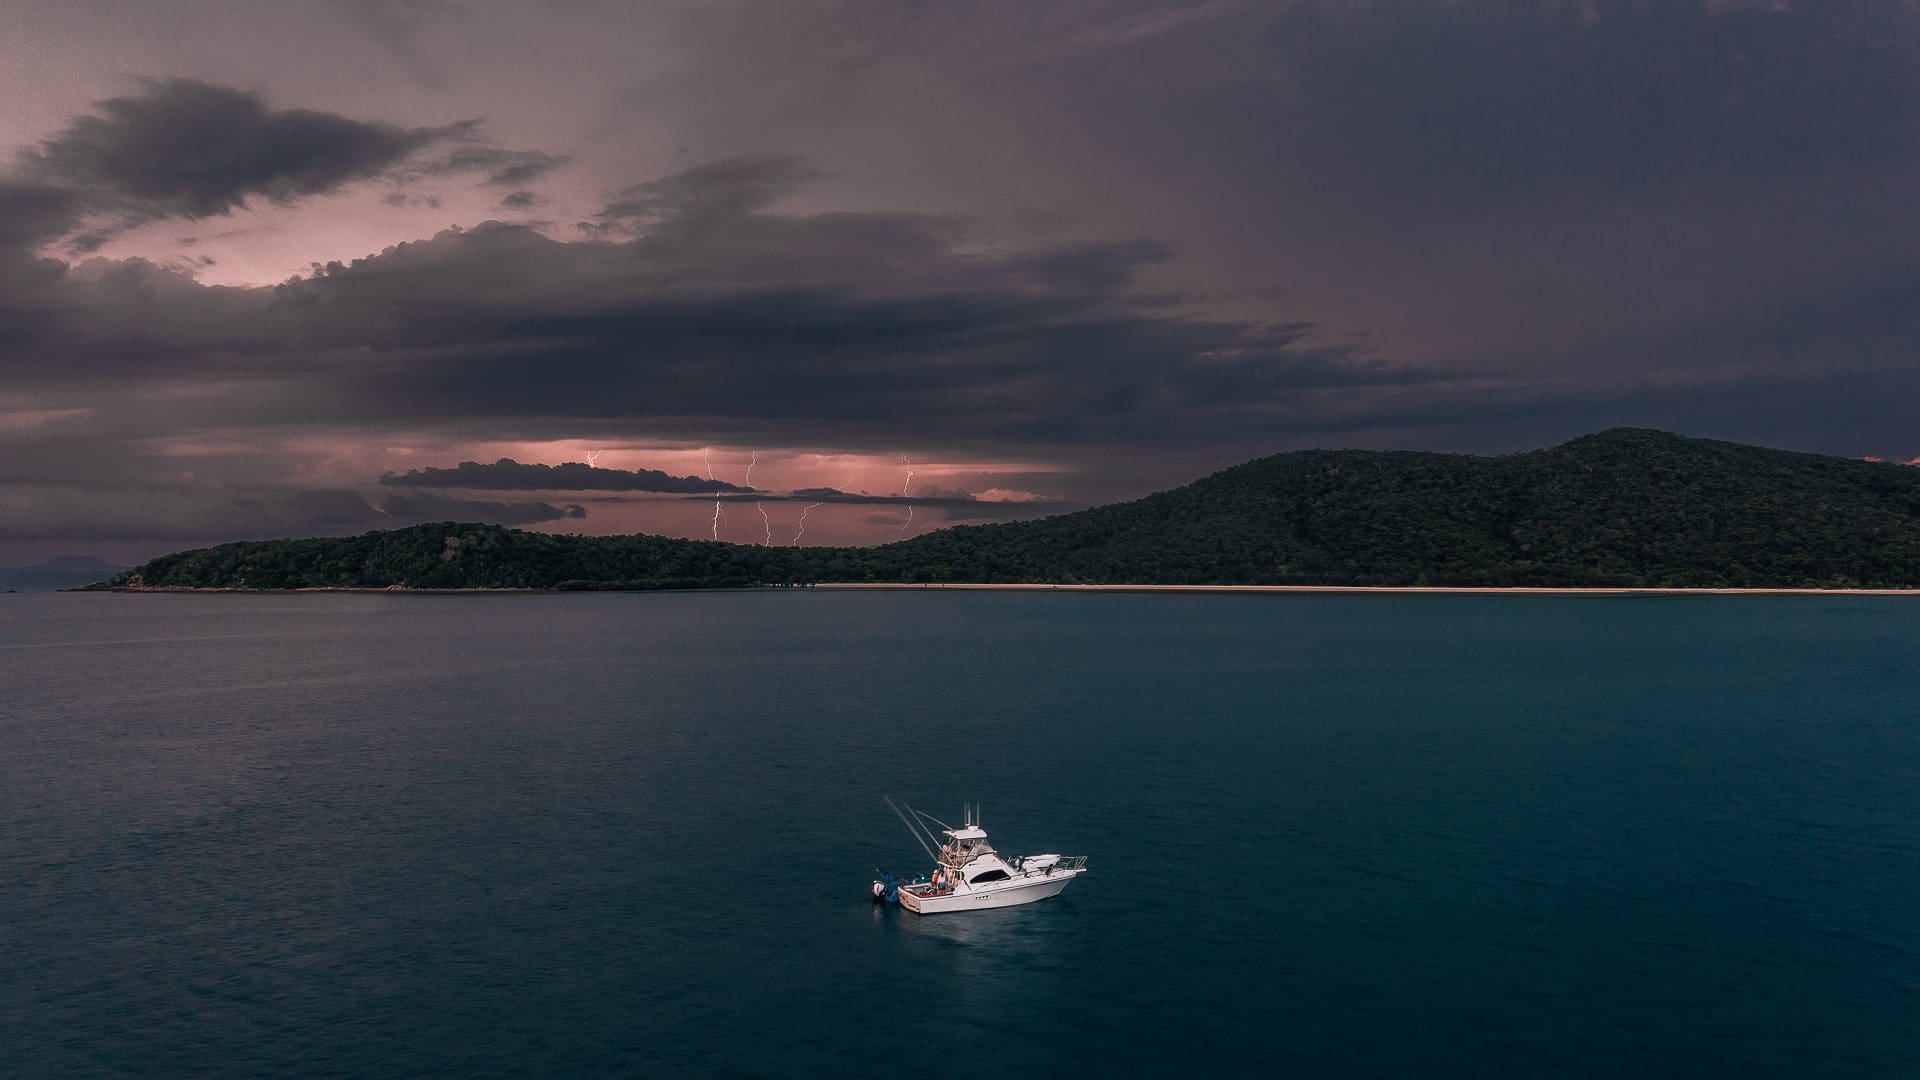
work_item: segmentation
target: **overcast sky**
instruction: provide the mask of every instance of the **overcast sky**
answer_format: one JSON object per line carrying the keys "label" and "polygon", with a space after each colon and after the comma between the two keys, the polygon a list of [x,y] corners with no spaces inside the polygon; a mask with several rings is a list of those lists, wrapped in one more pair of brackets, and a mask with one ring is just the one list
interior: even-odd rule
{"label": "overcast sky", "polygon": [[1312,445],[1512,452],[1623,424],[1852,456],[1914,457],[1920,338],[1920,6],[1908,0],[1073,3],[495,3],[472,0],[108,3],[0,2],[0,563],[87,552],[125,560],[232,538],[343,533],[448,517],[584,532],[654,531],[758,543],[879,542],[957,522],[996,520],[1145,494],[1255,456]]}

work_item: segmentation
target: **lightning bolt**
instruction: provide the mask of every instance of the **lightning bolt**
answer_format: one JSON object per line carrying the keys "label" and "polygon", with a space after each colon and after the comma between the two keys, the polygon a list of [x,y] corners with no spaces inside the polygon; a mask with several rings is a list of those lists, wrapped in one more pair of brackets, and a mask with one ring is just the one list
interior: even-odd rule
{"label": "lightning bolt", "polygon": [[[717,490],[715,496],[712,524],[712,540],[718,541],[718,526],[721,515],[721,502]],[[707,477],[711,482],[715,479],[710,456],[710,446],[703,449],[703,460],[706,469]]]}
{"label": "lightning bolt", "polygon": [[586,462],[590,468],[597,467],[597,460],[599,456],[603,455],[605,450],[588,452],[584,455],[586,458]]}
{"label": "lightning bolt", "polygon": [[805,531],[805,522],[808,512],[812,509],[824,505],[824,503],[817,502],[808,505],[803,508],[798,520],[798,529],[792,542],[793,546],[801,546],[801,539]]}
{"label": "lightning bolt", "polygon": [[[764,538],[764,546],[774,547],[774,522],[766,516],[766,503],[755,502],[752,508],[760,512],[760,533]],[[747,454],[747,475],[741,479],[741,485],[749,491],[753,490],[753,468],[760,463],[760,451],[748,449]],[[711,461],[707,462],[707,480],[714,480],[714,468]],[[714,496],[714,510],[720,508],[720,496]]]}
{"label": "lightning bolt", "polygon": [[[902,497],[910,497],[911,482],[914,474],[904,455],[901,460],[905,471],[905,480],[902,491]],[[907,515],[895,539],[904,538],[913,521],[914,505],[910,501],[907,505]]]}

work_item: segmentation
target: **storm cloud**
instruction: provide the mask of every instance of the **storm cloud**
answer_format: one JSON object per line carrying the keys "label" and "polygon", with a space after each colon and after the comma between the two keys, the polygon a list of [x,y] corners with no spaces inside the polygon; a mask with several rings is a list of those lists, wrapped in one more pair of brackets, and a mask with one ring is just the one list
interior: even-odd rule
{"label": "storm cloud", "polygon": [[381,475],[379,483],[390,486],[459,488],[485,490],[558,491],[562,490],[663,492],[737,492],[749,490],[726,482],[688,476],[678,477],[653,469],[623,470],[597,467],[575,462],[552,466],[503,458],[488,465],[465,460],[453,468],[431,467]]}
{"label": "storm cloud", "polygon": [[470,124],[410,128],[356,120],[310,109],[274,110],[255,94],[185,78],[150,81],[144,93],[98,101],[94,112],[74,119],[65,129],[24,155],[33,173],[78,194],[88,205],[147,217],[174,216],[201,218],[225,214],[256,196],[282,202],[331,191],[347,183],[383,174],[427,146],[466,134]]}
{"label": "storm cloud", "polygon": [[[537,419],[559,427],[624,423],[686,438],[717,429],[738,440],[788,442],[948,440],[971,445],[1177,438],[1197,431],[1256,431],[1301,397],[1440,382],[1438,374],[1372,357],[1349,344],[1312,342],[1312,325],[1201,318],[1176,309],[1171,298],[1136,294],[1135,274],[1165,255],[1152,243],[1087,243],[994,255],[962,249],[963,224],[907,214],[772,214],[756,208],[796,171],[789,163],[755,160],[703,167],[656,182],[645,234],[623,241],[558,241],[528,227],[496,223],[441,234],[264,290],[207,289],[150,266],[128,265],[58,282],[58,307],[92,317],[58,322],[37,345],[0,355],[0,368],[25,385],[59,382],[77,369],[189,380],[242,379],[224,405],[228,417],[266,424],[442,422],[520,430]],[[717,176],[718,194],[698,197],[698,177]]]}

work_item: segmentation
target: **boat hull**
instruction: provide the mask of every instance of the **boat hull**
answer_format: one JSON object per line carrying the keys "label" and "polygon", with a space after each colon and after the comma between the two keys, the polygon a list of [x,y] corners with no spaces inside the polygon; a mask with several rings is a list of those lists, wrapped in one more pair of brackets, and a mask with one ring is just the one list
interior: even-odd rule
{"label": "boat hull", "polygon": [[949,894],[924,896],[903,887],[898,893],[901,906],[918,914],[926,915],[1022,905],[1058,895],[1083,869],[1011,881],[1000,887],[957,891]]}

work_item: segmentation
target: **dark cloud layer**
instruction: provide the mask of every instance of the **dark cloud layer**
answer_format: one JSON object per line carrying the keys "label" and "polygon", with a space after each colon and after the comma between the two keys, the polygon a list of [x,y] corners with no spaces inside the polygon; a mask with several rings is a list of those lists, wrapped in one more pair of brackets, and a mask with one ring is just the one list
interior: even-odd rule
{"label": "dark cloud layer", "polygon": [[[775,214],[764,208],[795,180],[787,161],[754,158],[657,181],[633,238],[565,243],[524,227],[496,223],[440,235],[269,289],[210,289],[138,262],[51,277],[0,304],[21,306],[0,366],[11,385],[55,399],[81,378],[89,402],[139,438],[173,425],[213,422],[257,430],[366,431],[424,427],[471,439],[621,433],[751,444],[891,448],[932,445],[984,454],[1020,449],[1083,461],[1134,461],[1146,447],[1238,457],[1272,448],[1276,434],[1319,441],[1345,431],[1474,423],[1520,429],[1549,417],[1590,416],[1596,428],[1623,416],[1681,419],[1679,401],[1719,398],[1722,414],[1764,418],[1805,400],[1806,373],[1792,353],[1762,350],[1734,334],[1643,343],[1674,358],[1664,367],[1534,379],[1516,371],[1451,371],[1375,358],[1353,344],[1316,341],[1312,324],[1211,318],[1137,288],[1139,274],[1168,257],[1161,244],[1076,242],[995,253],[969,249],[966,223],[909,214]],[[1854,365],[1871,372],[1915,333],[1910,281],[1891,279],[1852,306]],[[471,464],[386,479],[389,484],[535,490],[612,482],[613,469]],[[148,394],[165,389],[188,396],[162,418],[145,406]],[[700,198],[694,175],[717,176],[714,198]],[[196,386],[222,386],[217,401],[190,392]]]}
{"label": "dark cloud layer", "polygon": [[78,222],[82,207],[81,199],[73,192],[41,183],[0,177],[0,257],[11,255],[15,257],[36,246],[71,230]]}
{"label": "dark cloud layer", "polygon": [[309,109],[274,110],[255,94],[177,77],[149,83],[144,94],[106,99],[27,156],[35,171],[58,186],[78,193],[90,206],[150,217],[200,218],[225,214],[256,196],[282,202],[335,190],[344,184],[382,174],[429,145],[465,134],[468,124],[416,129],[356,120]]}
{"label": "dark cloud layer", "polygon": [[571,462],[553,466],[502,458],[488,465],[465,460],[453,468],[431,467],[381,475],[379,483],[394,486],[458,488],[480,490],[568,491],[629,491],[674,493],[709,492],[738,492],[752,490],[721,481],[688,476],[681,477],[650,469],[620,470]]}
{"label": "dark cloud layer", "polygon": [[[993,255],[962,250],[955,222],[903,214],[770,215],[755,208],[794,174],[790,162],[728,162],[658,182],[651,226],[635,240],[563,243],[528,228],[494,223],[409,244],[267,290],[204,289],[154,268],[127,263],[92,279],[51,282],[46,303],[73,316],[54,320],[37,347],[0,355],[0,370],[26,384],[138,372],[143,379],[242,380],[247,390],[223,403],[228,422],[346,425],[433,422],[472,431],[628,427],[693,438],[716,433],[766,443],[902,445],[936,439],[972,446],[1181,438],[1197,431],[1255,433],[1306,397],[1435,384],[1435,374],[1367,357],[1350,345],[1312,343],[1311,325],[1198,318],[1132,292],[1136,272],[1164,256],[1152,243],[1085,244]],[[689,177],[718,175],[719,194],[704,200]]]}
{"label": "dark cloud layer", "polygon": [[[405,187],[436,178],[471,175],[487,186],[517,188],[501,200],[505,208],[526,210],[542,203],[540,195],[523,187],[568,163],[564,155],[498,146],[482,138],[477,120],[411,127],[354,119],[313,109],[274,109],[258,94],[184,78],[145,81],[142,93],[105,99],[37,147],[21,151],[11,176],[0,178],[0,245],[29,247],[65,235],[73,252],[89,254],[130,226],[160,218],[197,219],[227,215],[258,200],[283,206],[375,179]],[[440,196],[395,189],[384,197],[388,206],[440,206]]]}

